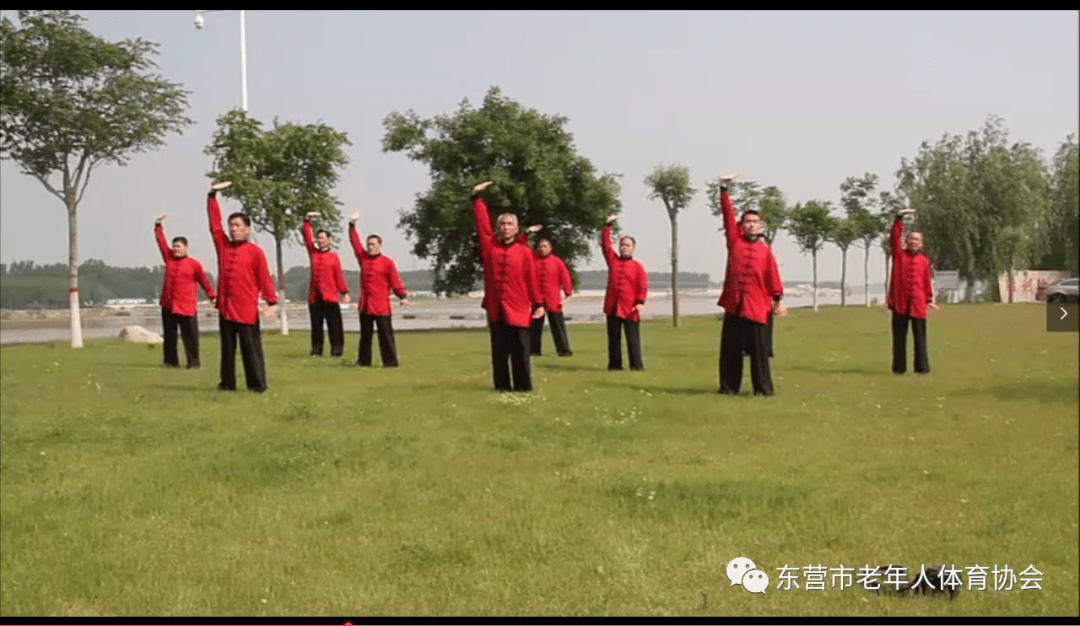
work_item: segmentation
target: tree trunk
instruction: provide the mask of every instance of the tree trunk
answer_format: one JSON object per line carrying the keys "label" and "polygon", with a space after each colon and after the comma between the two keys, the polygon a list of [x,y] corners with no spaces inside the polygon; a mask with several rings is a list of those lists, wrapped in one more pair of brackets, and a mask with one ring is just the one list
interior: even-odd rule
{"label": "tree trunk", "polygon": [[275,235],[276,251],[279,288],[278,300],[280,307],[281,335],[288,335],[288,325],[287,320],[285,290],[283,277],[284,275],[283,269],[282,246],[281,238]]}
{"label": "tree trunk", "polygon": [[673,327],[678,327],[679,306],[678,281],[677,275],[678,271],[678,251],[677,228],[677,222],[676,218],[673,214],[671,217],[671,234],[672,238],[671,257],[671,264],[672,274],[671,278],[672,290]]}
{"label": "tree trunk", "polygon": [[65,173],[64,179],[66,202],[69,220],[69,304],[71,331],[71,348],[83,348],[81,329],[80,300],[78,291],[77,236],[77,209],[76,190],[68,175]]}
{"label": "tree trunk", "polygon": [[864,256],[864,283],[865,303],[868,308],[870,305],[870,299],[868,287],[868,268],[869,252],[870,248],[867,246]]}
{"label": "tree trunk", "polygon": [[813,303],[813,310],[818,312],[818,290],[817,286],[818,286],[816,266],[816,251],[812,251],[812,256],[813,278],[812,277]]}
{"label": "tree trunk", "polygon": [[846,281],[846,248],[842,250],[842,264],[841,287],[841,307],[844,307],[846,303],[845,291]]}

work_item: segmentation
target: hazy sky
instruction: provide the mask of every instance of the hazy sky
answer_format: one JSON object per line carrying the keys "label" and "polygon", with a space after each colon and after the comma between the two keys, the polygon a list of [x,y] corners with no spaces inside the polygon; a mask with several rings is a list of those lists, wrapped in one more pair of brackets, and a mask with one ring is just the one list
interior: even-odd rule
{"label": "hazy sky", "polygon": [[[680,269],[723,278],[725,255],[718,220],[709,214],[704,181],[735,170],[764,185],[778,185],[791,203],[817,198],[838,202],[843,178],[874,171],[890,189],[901,157],[914,157],[921,142],[979,128],[990,113],[1003,117],[1012,141],[1028,141],[1049,155],[1078,124],[1078,11],[986,12],[785,12],[605,12],[247,11],[246,24],[250,114],[264,121],[324,122],[349,134],[351,162],[336,190],[345,214],[358,208],[367,215],[362,232],[382,235],[385,251],[404,271],[428,266],[408,253],[412,245],[397,228],[398,213],[428,186],[427,168],[400,155],[381,153],[382,121],[389,112],[413,109],[424,117],[453,112],[464,97],[478,105],[491,85],[525,106],[568,117],[577,149],[600,171],[623,172],[623,229],[638,238],[637,258],[652,272],[669,269],[670,223],[660,202],[647,200],[643,180],[657,163],[688,165],[698,195],[679,220]],[[161,264],[152,234],[153,217],[167,211],[166,234],[188,236],[192,255],[211,268],[216,263],[204,213],[209,160],[202,152],[220,114],[240,104],[239,12],[208,13],[203,30],[194,29],[192,11],[86,11],[86,28],[110,40],[139,37],[159,43],[161,74],[190,90],[188,116],[197,122],[158,151],[134,156],[127,167],[107,166],[95,170],[79,211],[79,257],[124,266]],[[8,160],[0,164],[0,262],[67,263],[67,217],[62,203]],[[787,281],[810,279],[810,261],[785,234],[775,244],[782,277]],[[840,252],[829,245],[818,256],[819,279],[839,280]],[[862,283],[862,251],[853,249],[848,261],[848,279]],[[285,267],[308,263],[302,247],[286,248]],[[871,257],[871,282],[883,280],[883,255],[876,249]],[[357,268],[346,240],[341,255],[345,268]],[[585,269],[603,269],[598,246]],[[271,238],[256,234],[274,264]],[[240,209],[234,201],[224,202],[225,212]]]}

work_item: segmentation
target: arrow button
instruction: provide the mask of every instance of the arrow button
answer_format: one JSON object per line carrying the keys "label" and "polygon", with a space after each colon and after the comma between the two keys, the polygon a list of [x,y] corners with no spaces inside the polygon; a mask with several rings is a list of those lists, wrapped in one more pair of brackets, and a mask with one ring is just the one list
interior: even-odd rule
{"label": "arrow button", "polygon": [[1067,312],[1064,307],[1060,307],[1060,309],[1062,312],[1062,317],[1058,319],[1063,320],[1067,316]]}
{"label": "arrow button", "polygon": [[1051,304],[1047,303],[1046,308],[1046,328],[1048,332],[1076,332],[1080,331],[1080,305],[1073,303],[1067,303],[1063,305],[1058,303]]}

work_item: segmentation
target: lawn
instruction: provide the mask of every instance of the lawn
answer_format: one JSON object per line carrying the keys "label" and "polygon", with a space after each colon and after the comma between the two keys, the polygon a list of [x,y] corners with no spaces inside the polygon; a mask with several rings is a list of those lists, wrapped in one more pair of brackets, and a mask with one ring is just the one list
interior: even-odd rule
{"label": "lawn", "polygon": [[[602,324],[569,325],[573,358],[558,358],[545,331],[545,356],[532,359],[534,393],[493,393],[487,332],[483,330],[398,333],[400,369],[356,368],[357,334],[346,335],[346,359],[309,359],[308,333],[264,334],[269,390],[266,394],[217,392],[217,336],[203,335],[201,371],[163,369],[160,347],[91,339],[78,351],[61,342],[0,348],[0,613],[4,616],[333,616],[349,619],[375,615],[574,616],[1065,616],[1078,614],[1078,334],[1047,333],[1041,305],[952,305],[930,313],[930,375],[891,375],[888,311],[862,307],[796,310],[775,324],[774,398],[752,398],[746,364],[742,397],[717,395],[718,321],[709,317],[643,323],[645,372],[606,372],[606,334]],[[842,590],[829,571],[822,590],[808,590],[804,567],[889,566],[953,565],[962,571],[963,590],[953,601],[877,595],[856,584]],[[1000,589],[990,573],[985,590],[969,589],[968,566],[1022,572],[1034,565],[1042,589]],[[748,557],[771,578],[764,595],[730,585],[725,567],[735,557]],[[781,567],[798,568],[798,588],[781,588]]]}

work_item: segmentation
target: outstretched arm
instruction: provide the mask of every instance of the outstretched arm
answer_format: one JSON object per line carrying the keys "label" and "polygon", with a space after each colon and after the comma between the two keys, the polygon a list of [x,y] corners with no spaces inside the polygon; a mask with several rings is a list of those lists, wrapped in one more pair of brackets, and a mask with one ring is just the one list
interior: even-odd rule
{"label": "outstretched arm", "polygon": [[903,250],[902,238],[903,228],[903,219],[905,215],[915,214],[915,209],[907,208],[899,211],[896,215],[896,217],[890,231],[890,247],[893,258],[896,259]]}
{"label": "outstretched arm", "polygon": [[222,225],[220,207],[216,198],[216,192],[226,188],[232,184],[228,180],[211,185],[207,200],[207,208],[210,230],[215,247],[219,254],[222,249],[229,241],[224,232]]}
{"label": "outstretched arm", "polygon": [[361,212],[354,212],[350,215],[349,224],[349,238],[358,262],[368,258],[368,253],[363,245],[355,222],[362,217]]}
{"label": "outstretched arm", "polygon": [[172,257],[172,254],[162,227],[161,221],[165,216],[164,212],[156,219],[154,228],[155,236],[159,250],[165,263],[168,264]]}
{"label": "outstretched arm", "polygon": [[617,216],[613,215],[607,218],[605,225],[602,229],[600,237],[600,241],[602,250],[606,263],[609,267],[616,260],[617,256],[613,249],[611,242],[611,223],[617,219]]}
{"label": "outstretched arm", "polygon": [[739,238],[739,231],[734,208],[728,193],[728,188],[731,182],[741,174],[734,174],[720,177],[720,201],[722,209],[725,232],[726,239],[729,247]]}
{"label": "outstretched arm", "polygon": [[312,216],[319,215],[318,213],[309,213],[304,216],[304,220],[302,230],[304,242],[309,256],[313,255],[317,250],[314,243],[312,228],[310,223],[310,219]]}
{"label": "outstretched arm", "polygon": [[481,250],[482,257],[486,258],[490,248],[494,233],[489,214],[484,200],[480,197],[480,193],[493,183],[489,181],[473,187],[472,205],[477,232]]}

